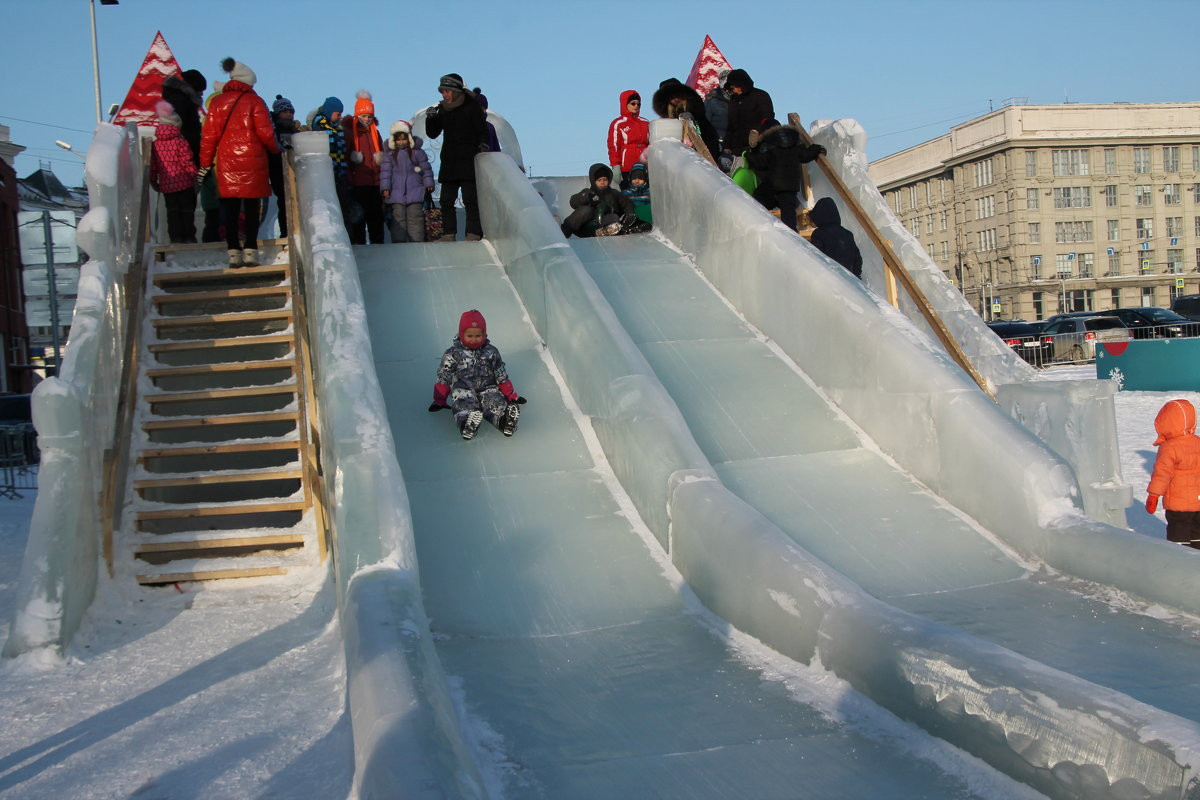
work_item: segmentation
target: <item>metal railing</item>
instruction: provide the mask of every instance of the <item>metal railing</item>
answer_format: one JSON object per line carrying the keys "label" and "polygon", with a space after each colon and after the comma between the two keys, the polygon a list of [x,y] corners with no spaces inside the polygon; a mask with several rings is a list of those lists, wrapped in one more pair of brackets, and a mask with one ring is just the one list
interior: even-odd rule
{"label": "metal railing", "polygon": [[21,490],[35,490],[37,486],[38,469],[40,454],[38,449],[36,432],[32,423],[20,423],[9,425],[0,425],[0,498],[9,499],[22,499]]}

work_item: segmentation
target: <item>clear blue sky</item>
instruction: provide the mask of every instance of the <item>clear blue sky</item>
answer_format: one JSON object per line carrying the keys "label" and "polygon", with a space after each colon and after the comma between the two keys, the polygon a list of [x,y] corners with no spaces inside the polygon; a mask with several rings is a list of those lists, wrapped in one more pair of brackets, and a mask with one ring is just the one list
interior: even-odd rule
{"label": "clear blue sky", "polygon": [[[731,61],[772,94],[778,115],[794,110],[805,120],[852,116],[870,135],[869,157],[878,158],[938,135],[1010,97],[1026,97],[1033,103],[1200,100],[1193,63],[1199,41],[1195,0],[1006,0],[845,0],[822,3],[631,0],[521,0],[513,2],[454,0],[418,4],[359,0],[122,0],[118,6],[96,6],[103,106],[122,101],[158,29],[184,68],[199,68],[209,80],[225,79],[218,64],[227,54],[249,65],[258,74],[257,92],[269,100],[279,92],[293,100],[301,117],[331,94],[351,106],[357,89],[371,89],[381,123],[388,124],[436,101],[437,77],[452,70],[486,91],[492,106],[516,128],[528,166],[538,175],[579,175],[593,162],[606,160],[605,137],[622,89],[637,88],[647,98],[667,76],[684,80],[707,33]],[[10,126],[12,140],[29,148],[17,161],[18,175],[28,175],[45,159],[67,184],[79,182],[82,162],[53,145],[61,138],[86,151],[95,120],[88,0],[1,0],[6,73],[0,81],[0,123]]]}

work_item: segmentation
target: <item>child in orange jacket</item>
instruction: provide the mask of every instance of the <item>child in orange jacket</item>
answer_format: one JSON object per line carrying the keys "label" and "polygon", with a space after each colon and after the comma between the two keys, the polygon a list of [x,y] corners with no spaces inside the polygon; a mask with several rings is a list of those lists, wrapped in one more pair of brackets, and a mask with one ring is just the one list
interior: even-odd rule
{"label": "child in orange jacket", "polygon": [[1200,437],[1196,436],[1196,411],[1192,403],[1184,399],[1174,399],[1165,404],[1156,416],[1155,428],[1159,435],[1154,443],[1159,449],[1148,489],[1146,509],[1152,515],[1157,509],[1159,498],[1164,498],[1168,540],[1200,549]]}

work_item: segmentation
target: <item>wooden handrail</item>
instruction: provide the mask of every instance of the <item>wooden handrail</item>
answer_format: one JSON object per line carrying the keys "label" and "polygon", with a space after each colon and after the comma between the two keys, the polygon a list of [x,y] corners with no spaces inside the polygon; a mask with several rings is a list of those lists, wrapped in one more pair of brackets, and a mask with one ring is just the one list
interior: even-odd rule
{"label": "wooden handrail", "polygon": [[137,227],[134,233],[135,252],[125,279],[124,303],[125,313],[124,349],[120,384],[123,388],[118,399],[112,444],[104,451],[104,479],[101,498],[102,536],[102,550],[109,577],[114,573],[114,551],[113,536],[116,519],[123,505],[126,486],[134,415],[137,401],[138,373],[143,309],[147,278],[144,244],[149,240],[150,198],[149,173],[152,147],[140,140],[142,171]]}
{"label": "wooden handrail", "polygon": [[[989,398],[996,399],[983,378],[969,360],[957,341],[945,326],[925,294],[915,282],[896,254],[890,242],[883,238],[878,229],[825,156],[817,156],[816,162],[854,215],[882,257],[888,274],[902,285],[953,360],[966,372]],[[801,123],[798,113],[789,113],[788,122],[797,129],[804,145],[812,145],[813,141]]]}

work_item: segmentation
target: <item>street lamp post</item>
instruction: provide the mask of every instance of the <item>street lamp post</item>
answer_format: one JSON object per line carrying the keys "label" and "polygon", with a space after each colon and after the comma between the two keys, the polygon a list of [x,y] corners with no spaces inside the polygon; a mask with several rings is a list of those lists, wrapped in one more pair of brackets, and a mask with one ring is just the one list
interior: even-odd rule
{"label": "street lamp post", "polygon": [[[93,61],[94,85],[96,118],[98,123],[103,121],[101,106],[101,97],[97,40],[95,16],[95,0],[88,0],[90,16],[91,38]],[[101,5],[118,5],[120,0],[100,0]]]}

